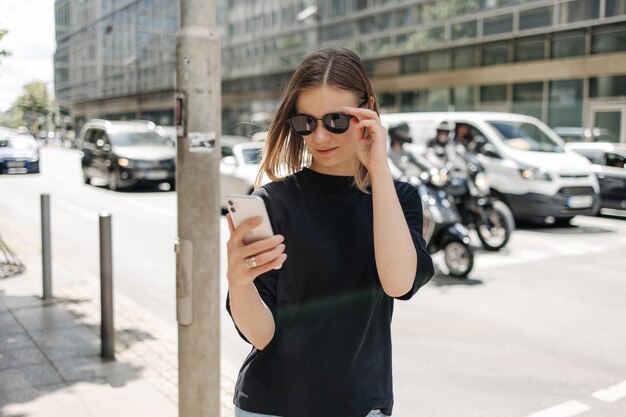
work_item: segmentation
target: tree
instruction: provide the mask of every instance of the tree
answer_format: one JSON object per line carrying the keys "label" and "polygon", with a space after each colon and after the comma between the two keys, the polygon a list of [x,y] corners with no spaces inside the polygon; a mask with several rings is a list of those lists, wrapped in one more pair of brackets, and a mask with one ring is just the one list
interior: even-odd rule
{"label": "tree", "polygon": [[[3,49],[0,49],[0,57],[7,57],[11,55],[12,54],[8,51]],[[0,42],[2,39],[8,32],[7,30],[3,29],[0,28]]]}
{"label": "tree", "polygon": [[49,127],[49,120],[55,120],[54,116],[58,111],[58,106],[55,99],[48,92],[46,83],[41,81],[34,81],[24,85],[22,94],[15,100],[9,111],[10,116],[5,118],[12,127],[18,127],[19,125],[26,126],[33,131],[35,131]]}

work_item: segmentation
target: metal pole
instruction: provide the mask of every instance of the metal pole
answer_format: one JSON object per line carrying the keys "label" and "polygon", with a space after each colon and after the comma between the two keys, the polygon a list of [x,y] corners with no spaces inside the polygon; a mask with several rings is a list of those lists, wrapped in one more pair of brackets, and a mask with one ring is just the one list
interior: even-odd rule
{"label": "metal pole", "polygon": [[112,261],[112,240],[111,217],[110,213],[102,212],[99,217],[100,253],[100,269],[101,291],[101,357],[107,359],[115,359],[115,335],[113,319],[113,304]]}
{"label": "metal pole", "polygon": [[52,291],[52,286],[51,251],[51,235],[50,212],[50,194],[41,194],[40,198],[41,202],[41,210],[42,260],[43,286],[43,300],[49,300],[53,298]]}
{"label": "metal pole", "polygon": [[178,204],[177,285],[177,306],[179,357],[179,416],[190,417],[220,416],[220,281],[219,270],[220,260],[219,229],[220,213],[219,171],[221,120],[220,46],[217,30],[215,0],[180,0],[181,25],[176,41],[176,83],[177,135],[179,139],[177,148],[176,185]]}

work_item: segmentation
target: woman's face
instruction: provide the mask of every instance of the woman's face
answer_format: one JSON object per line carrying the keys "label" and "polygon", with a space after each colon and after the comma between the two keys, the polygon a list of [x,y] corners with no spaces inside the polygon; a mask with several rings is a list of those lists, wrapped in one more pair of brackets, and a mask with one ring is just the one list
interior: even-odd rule
{"label": "woman's face", "polygon": [[[324,127],[322,121],[318,120],[316,128],[312,133],[303,137],[307,147],[312,155],[311,169],[321,173],[333,175],[354,175],[354,170],[356,154],[356,133],[353,127],[358,121],[354,117],[350,122],[350,128],[345,132],[341,134],[332,133]],[[299,95],[296,102],[296,112],[300,114],[306,114],[320,120],[325,114],[341,112],[342,106],[358,107],[359,103],[358,96],[352,92],[334,87],[324,86],[302,91]]]}

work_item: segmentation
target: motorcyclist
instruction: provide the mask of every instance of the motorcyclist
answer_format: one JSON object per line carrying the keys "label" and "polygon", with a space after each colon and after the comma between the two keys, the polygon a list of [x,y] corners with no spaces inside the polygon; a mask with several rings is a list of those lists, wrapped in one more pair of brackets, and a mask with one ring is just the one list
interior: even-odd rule
{"label": "motorcyclist", "polygon": [[401,122],[392,125],[388,128],[388,132],[390,140],[390,147],[388,152],[388,156],[396,167],[401,171],[403,175],[407,175],[414,174],[413,170],[422,166],[422,165],[412,153],[403,148],[403,144],[412,143],[413,139],[409,134],[410,129],[408,124],[405,122]]}
{"label": "motorcyclist", "polygon": [[443,121],[436,127],[436,136],[428,141],[425,155],[428,161],[432,164],[438,167],[442,167],[447,163],[456,159],[456,152],[453,141],[450,139],[451,125],[447,121]]}

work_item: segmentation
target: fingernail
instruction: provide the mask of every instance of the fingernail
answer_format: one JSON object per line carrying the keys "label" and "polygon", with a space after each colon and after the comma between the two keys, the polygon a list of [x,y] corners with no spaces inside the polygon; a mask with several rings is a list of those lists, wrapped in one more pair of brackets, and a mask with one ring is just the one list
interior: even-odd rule
{"label": "fingernail", "polygon": [[279,243],[280,243],[284,241],[284,236],[280,235],[277,235],[276,239],[278,244]]}
{"label": "fingernail", "polygon": [[285,245],[283,244],[279,244],[281,245],[278,245],[279,250],[281,250],[281,251],[285,249]]}

